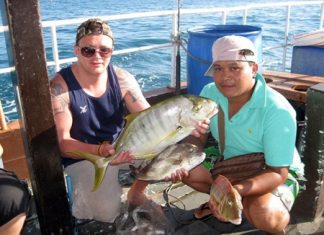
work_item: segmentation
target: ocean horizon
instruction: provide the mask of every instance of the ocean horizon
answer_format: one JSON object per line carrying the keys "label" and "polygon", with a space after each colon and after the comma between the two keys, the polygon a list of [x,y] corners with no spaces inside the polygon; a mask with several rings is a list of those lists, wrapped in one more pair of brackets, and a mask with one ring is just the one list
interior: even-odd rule
{"label": "ocean horizon", "polygon": [[[146,12],[177,9],[177,0],[170,0],[160,1],[154,0],[140,1],[94,0],[90,1],[82,0],[77,1],[51,0],[39,0],[40,12],[42,21],[97,17],[129,13]],[[169,49],[159,49],[113,56],[112,63],[126,69],[134,75],[144,91],[166,86],[170,84],[171,64],[171,48]],[[109,22],[115,36],[115,50],[117,50],[159,43],[166,43],[170,41],[172,22],[171,17],[151,17]],[[285,17],[284,8],[265,10],[250,10],[247,24],[262,27],[262,48],[274,46],[284,42],[285,37],[284,30]],[[312,7],[305,8],[299,7],[294,7],[291,12],[290,36],[308,31],[317,30],[319,26],[320,8]],[[9,74],[0,74],[0,97],[7,122],[19,118],[15,102],[14,87]],[[221,14],[207,14],[205,15],[181,15],[180,24],[181,38],[185,40],[188,38],[188,30],[195,27],[213,24],[221,24]],[[261,3],[260,1],[254,0],[245,1],[241,0],[230,1],[222,0],[217,1],[213,0],[181,0],[179,9],[188,9],[224,7]],[[57,33],[59,52],[60,59],[73,57],[73,47],[77,25],[71,25],[67,27],[59,27]],[[280,66],[283,49],[273,50],[262,53],[264,62],[263,68],[273,70],[280,70]],[[9,66],[5,39],[4,34],[0,32],[0,68],[4,68]],[[43,31],[44,42],[47,60],[51,61],[53,57],[51,46],[50,30],[48,28]],[[242,12],[228,13],[227,24],[242,24]],[[181,78],[184,82],[187,78],[186,71],[186,52],[181,49]],[[55,72],[53,67],[48,67],[49,77],[53,76]],[[270,59],[278,63],[267,64]],[[287,2],[282,0],[275,0],[271,2]],[[291,51],[288,51],[287,58],[291,57]],[[291,66],[287,64],[288,72]],[[3,17],[1,16],[1,26]]]}

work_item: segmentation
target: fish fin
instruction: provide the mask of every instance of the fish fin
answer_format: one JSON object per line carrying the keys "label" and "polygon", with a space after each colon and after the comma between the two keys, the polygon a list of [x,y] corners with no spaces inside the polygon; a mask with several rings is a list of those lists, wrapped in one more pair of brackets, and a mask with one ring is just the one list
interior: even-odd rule
{"label": "fish fin", "polygon": [[71,154],[82,158],[91,162],[92,162],[94,165],[96,161],[101,158],[100,156],[86,152],[78,150],[75,150],[66,152],[67,154]]}
{"label": "fish fin", "polygon": [[146,155],[145,160],[148,161],[153,160],[151,159],[155,158],[156,155],[157,157],[157,153],[154,153]]}
{"label": "fish fin", "polygon": [[140,113],[146,111],[144,110],[140,112],[132,113],[128,114],[124,119],[125,119],[126,123],[124,127],[119,135],[117,139],[113,144],[114,148],[117,149],[118,149],[120,144],[120,140],[122,139],[125,134],[126,131],[128,127],[132,122]]}
{"label": "fish fin", "polygon": [[99,187],[101,184],[103,180],[107,170],[108,163],[107,161],[107,165],[106,163],[103,167],[99,167],[96,163],[95,166],[95,173],[94,184],[92,190],[92,192],[96,191]]}
{"label": "fish fin", "polygon": [[137,112],[135,113],[131,113],[129,114],[125,117],[126,121],[126,125],[124,129],[126,129],[127,126],[142,112]]}
{"label": "fish fin", "polygon": [[73,150],[75,151],[66,152],[77,156],[89,161],[93,164],[95,168],[95,172],[94,185],[92,189],[92,191],[96,191],[99,187],[101,184],[106,173],[107,167],[110,161],[114,159],[114,156],[108,158],[104,158],[97,155],[92,154],[85,152],[77,150]]}
{"label": "fish fin", "polygon": [[179,132],[183,131],[183,127],[179,125],[175,130],[171,132],[162,139],[161,139],[160,143],[167,141],[170,139],[174,139],[174,136],[177,136]]}

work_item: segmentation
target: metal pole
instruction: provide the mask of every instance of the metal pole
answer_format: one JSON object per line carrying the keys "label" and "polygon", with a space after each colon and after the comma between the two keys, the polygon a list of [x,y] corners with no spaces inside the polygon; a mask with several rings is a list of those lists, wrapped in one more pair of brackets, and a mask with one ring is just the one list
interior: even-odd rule
{"label": "metal pole", "polygon": [[68,235],[72,234],[73,229],[72,216],[69,206],[61,163],[61,159],[57,141],[57,136],[51,104],[48,73],[46,63],[44,46],[38,0],[4,0],[6,13],[8,20],[11,48],[16,70],[18,99],[20,98],[22,122],[22,134],[24,142],[25,152],[32,184],[33,194],[35,200],[39,224],[42,234],[57,234]]}
{"label": "metal pole", "polygon": [[176,94],[180,94],[181,88],[181,64],[180,47],[180,42],[181,44],[180,37],[180,0],[177,0],[177,22],[176,39],[177,46],[176,63]]}

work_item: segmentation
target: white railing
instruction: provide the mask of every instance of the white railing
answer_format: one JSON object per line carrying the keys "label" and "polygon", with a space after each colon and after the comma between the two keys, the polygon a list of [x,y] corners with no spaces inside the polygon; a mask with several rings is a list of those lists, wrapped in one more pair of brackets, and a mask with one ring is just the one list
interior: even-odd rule
{"label": "white railing", "polygon": [[[180,9],[180,16],[184,15],[207,14],[221,13],[222,15],[221,23],[226,24],[228,14],[234,12],[242,12],[242,24],[247,24],[247,19],[249,15],[249,11],[253,9],[277,8],[279,7],[286,8],[285,14],[285,33],[284,42],[273,47],[263,48],[263,51],[265,51],[280,47],[284,48],[282,58],[283,72],[285,69],[287,49],[290,45],[288,40],[288,36],[290,31],[290,27],[291,7],[296,6],[317,5],[321,8],[320,21],[318,28],[319,29],[323,28],[324,14],[324,1],[302,1],[298,2],[289,2],[275,3],[257,4],[233,7],[198,9]],[[140,47],[128,48],[114,51],[114,55],[150,50],[167,47],[173,47],[172,51],[171,86],[175,86],[176,71],[175,61],[177,48],[182,41],[175,40],[179,34],[177,31],[178,13],[175,9],[168,11],[149,12],[139,13],[105,16],[100,16],[98,17],[106,21],[115,21],[138,18],[170,16],[172,17],[172,26],[171,39],[169,43],[157,44],[149,45]],[[50,28],[51,34],[53,61],[48,61],[47,66],[55,66],[55,71],[59,70],[61,64],[71,63],[76,61],[75,57],[64,59],[59,59],[59,50],[57,40],[57,26],[78,25],[90,17],[85,18],[81,18],[65,20],[49,21],[42,21],[42,28]],[[6,68],[0,68],[0,74],[11,72],[15,70],[14,66]],[[8,32],[8,26],[0,26],[0,32]]]}

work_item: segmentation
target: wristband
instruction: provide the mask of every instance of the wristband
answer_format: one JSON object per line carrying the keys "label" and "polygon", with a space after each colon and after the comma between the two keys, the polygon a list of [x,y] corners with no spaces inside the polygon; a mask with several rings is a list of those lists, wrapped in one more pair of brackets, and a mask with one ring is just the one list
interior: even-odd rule
{"label": "wristband", "polygon": [[100,144],[99,145],[97,150],[97,154],[98,156],[102,156],[102,155],[101,151],[104,144],[108,144],[109,142],[108,141],[104,141]]}
{"label": "wristband", "polygon": [[101,147],[102,147],[104,143],[100,143],[102,144],[99,144],[97,151],[97,155],[100,156],[101,156]]}

